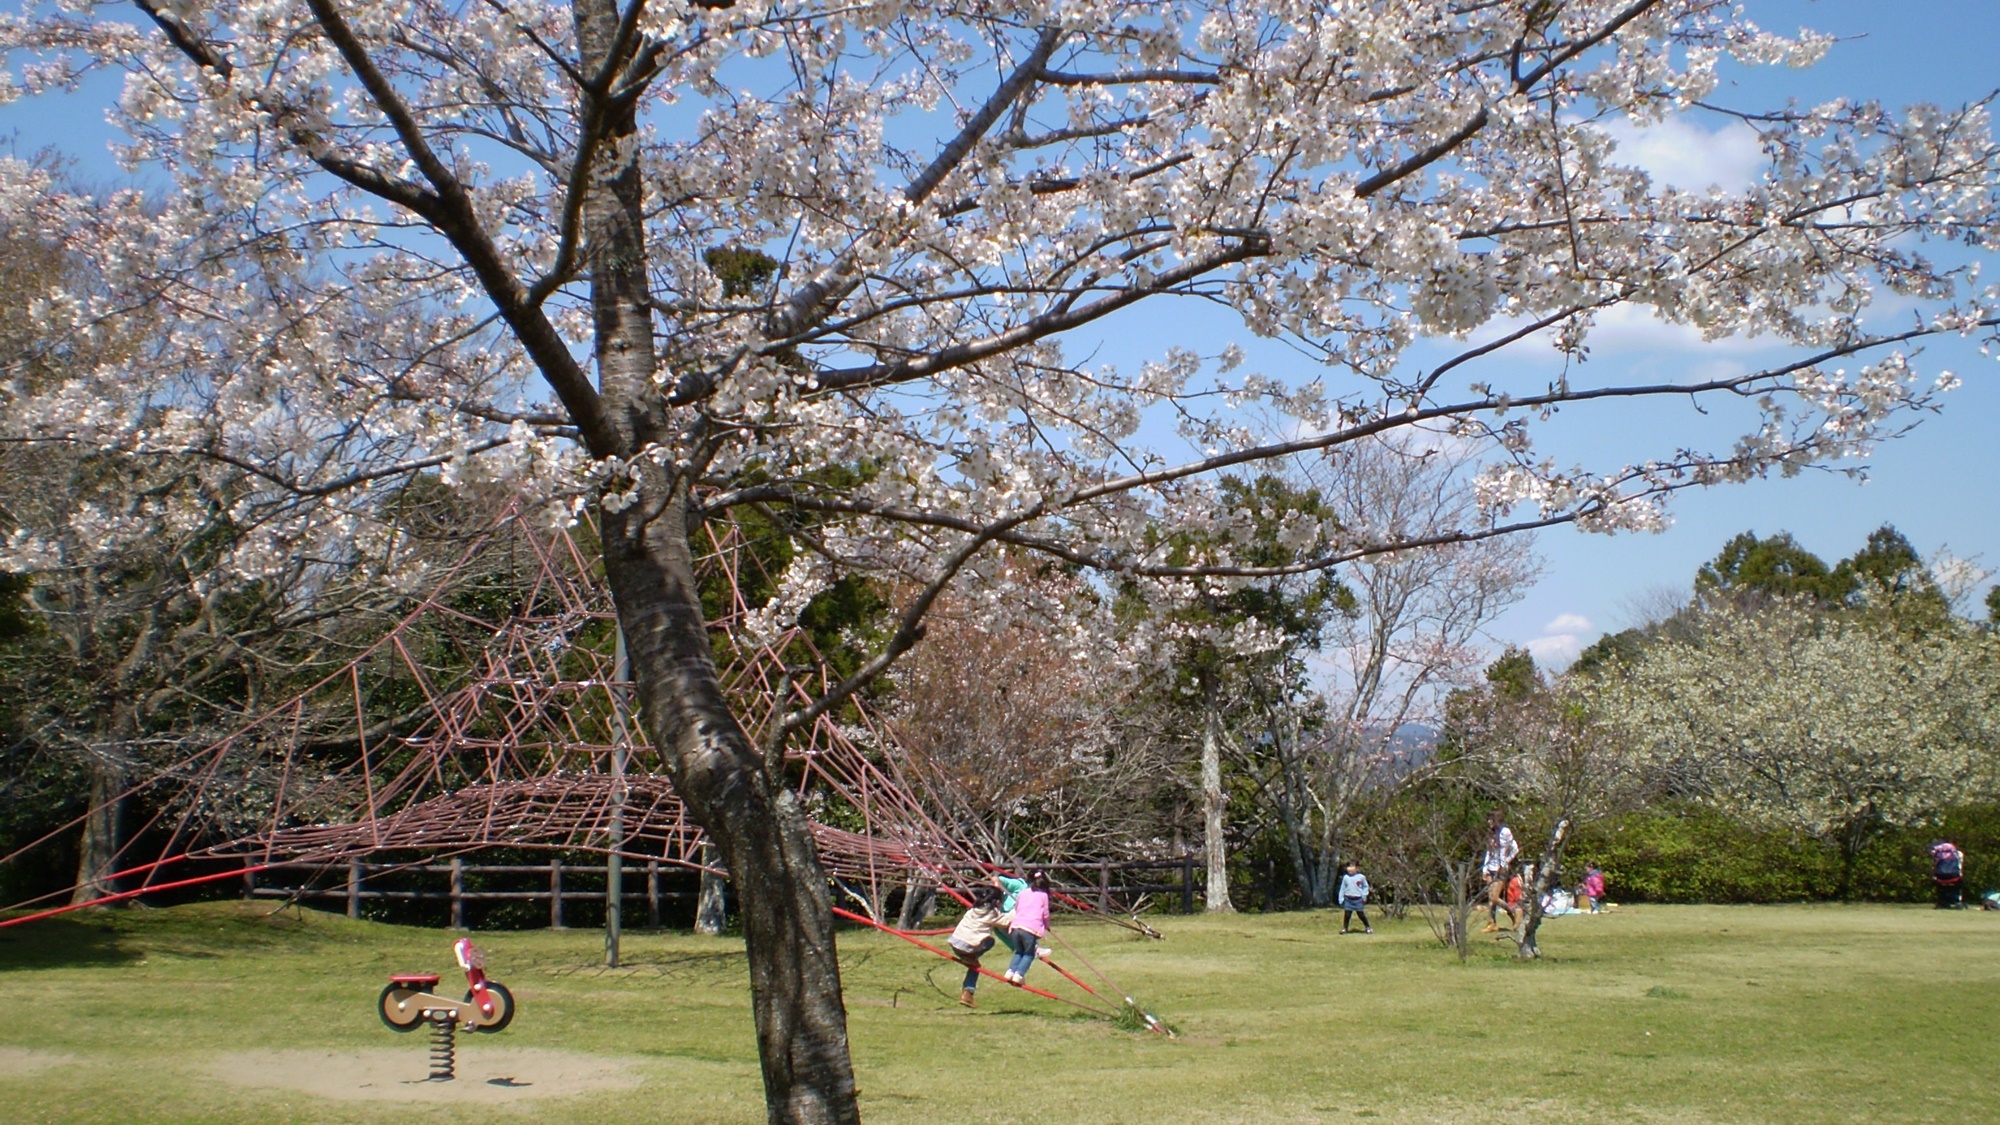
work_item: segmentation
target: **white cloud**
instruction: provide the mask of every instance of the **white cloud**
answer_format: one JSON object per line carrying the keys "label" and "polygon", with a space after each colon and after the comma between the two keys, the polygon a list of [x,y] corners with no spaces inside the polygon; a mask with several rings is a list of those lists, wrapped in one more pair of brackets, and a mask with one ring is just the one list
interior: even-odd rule
{"label": "white cloud", "polygon": [[1543,627],[1544,634],[1568,634],[1589,632],[1596,628],[1591,620],[1580,614],[1566,613],[1560,615]]}
{"label": "white cloud", "polygon": [[[1694,326],[1666,322],[1649,306],[1622,303],[1596,313],[1587,343],[1594,357],[1626,356],[1697,355],[1713,360],[1724,356],[1749,356],[1770,350],[1777,341],[1768,336],[1725,336],[1710,341]],[[1522,328],[1526,318],[1509,317],[1492,319],[1468,336],[1468,346],[1483,346]],[[1525,351],[1539,346],[1553,349],[1555,337],[1553,331],[1543,331],[1515,346]]]}
{"label": "white cloud", "polygon": [[1641,129],[1623,118],[1604,125],[1617,146],[1615,158],[1644,170],[1659,184],[1696,192],[1717,188],[1727,192],[1742,192],[1755,183],[1767,162],[1757,133],[1743,122],[1732,122],[1714,133],[1683,117],[1675,117]]}
{"label": "white cloud", "polygon": [[1590,619],[1580,614],[1562,613],[1544,626],[1541,635],[1525,642],[1524,646],[1541,666],[1557,668],[1570,664],[1599,631]]}
{"label": "white cloud", "polygon": [[1653,354],[1698,352],[1706,356],[1725,354],[1743,355],[1771,348],[1774,341],[1767,337],[1727,336],[1712,340],[1704,338],[1702,331],[1690,325],[1667,323],[1649,306],[1621,304],[1602,311],[1596,317],[1588,342],[1594,354],[1631,353]]}

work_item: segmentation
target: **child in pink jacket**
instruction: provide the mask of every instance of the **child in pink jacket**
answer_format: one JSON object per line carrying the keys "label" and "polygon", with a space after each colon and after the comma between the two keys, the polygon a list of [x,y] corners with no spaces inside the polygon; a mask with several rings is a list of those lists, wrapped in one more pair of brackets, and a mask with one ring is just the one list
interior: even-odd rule
{"label": "child in pink jacket", "polygon": [[1036,871],[1029,876],[1028,887],[1017,896],[1009,936],[1015,952],[1005,976],[1005,980],[1018,985],[1023,983],[1026,973],[1036,959],[1039,940],[1047,935],[1051,908],[1048,878],[1044,872]]}
{"label": "child in pink jacket", "polygon": [[1590,914],[1599,912],[1605,892],[1605,882],[1603,873],[1597,865],[1592,864],[1587,867],[1583,881],[1579,888],[1580,896],[1584,901]]}

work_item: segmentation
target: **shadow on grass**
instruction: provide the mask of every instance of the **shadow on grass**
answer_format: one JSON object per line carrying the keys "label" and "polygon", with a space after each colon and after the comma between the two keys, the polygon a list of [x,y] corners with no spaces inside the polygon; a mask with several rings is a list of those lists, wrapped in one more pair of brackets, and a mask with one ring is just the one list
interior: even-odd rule
{"label": "shadow on grass", "polygon": [[47,919],[0,931],[0,972],[133,963],[144,956],[144,951],[126,940],[126,935],[100,918],[69,916]]}

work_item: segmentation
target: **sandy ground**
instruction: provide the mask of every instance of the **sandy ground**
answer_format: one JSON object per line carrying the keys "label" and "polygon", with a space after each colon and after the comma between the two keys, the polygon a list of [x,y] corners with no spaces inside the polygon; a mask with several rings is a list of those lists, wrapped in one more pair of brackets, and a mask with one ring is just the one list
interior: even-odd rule
{"label": "sandy ground", "polygon": [[[502,1103],[635,1087],[643,1080],[630,1061],[543,1049],[492,1048],[460,1038],[455,1081],[427,1082],[428,1058],[423,1043],[412,1037],[411,1049],[263,1051],[223,1055],[212,1064],[215,1075],[236,1085],[298,1090],[337,1100],[390,1100],[481,1103]],[[5,1056],[0,1056],[0,1073],[4,1073]]]}
{"label": "sandy ground", "polygon": [[26,1048],[0,1047],[0,1078],[24,1077],[54,1067],[77,1061],[73,1056]]}

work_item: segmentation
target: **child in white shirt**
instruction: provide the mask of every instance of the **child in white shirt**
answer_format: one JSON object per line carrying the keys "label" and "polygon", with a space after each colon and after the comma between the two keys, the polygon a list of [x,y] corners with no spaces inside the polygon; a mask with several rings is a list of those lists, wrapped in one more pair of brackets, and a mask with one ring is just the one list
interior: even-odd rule
{"label": "child in white shirt", "polygon": [[1363,926],[1362,933],[1372,933],[1372,927],[1364,911],[1370,891],[1369,881],[1359,868],[1358,861],[1350,860],[1345,864],[1345,872],[1340,880],[1338,894],[1339,903],[1343,910],[1342,934],[1350,933],[1350,920],[1358,915]]}

